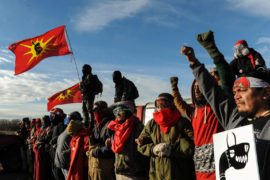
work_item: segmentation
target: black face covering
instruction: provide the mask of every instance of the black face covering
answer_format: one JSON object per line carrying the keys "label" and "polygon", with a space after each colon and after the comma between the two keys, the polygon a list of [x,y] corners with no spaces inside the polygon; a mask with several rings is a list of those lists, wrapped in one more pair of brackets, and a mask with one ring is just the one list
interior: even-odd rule
{"label": "black face covering", "polygon": [[122,77],[121,76],[121,72],[119,71],[115,71],[113,74],[113,82],[116,83],[120,82]]}
{"label": "black face covering", "polygon": [[51,124],[54,126],[58,124],[59,123],[59,119],[58,115],[54,114],[51,114],[50,116]]}
{"label": "black face covering", "polygon": [[235,142],[235,145],[233,145],[229,147],[228,140],[228,134],[227,137],[227,145],[228,149],[224,152],[222,154],[220,158],[219,163],[220,180],[226,180],[226,178],[225,173],[228,168],[233,167],[236,169],[243,169],[246,165],[248,161],[248,154],[250,146],[249,143],[246,143],[236,144],[236,137],[234,133],[233,134]]}
{"label": "black face covering", "polygon": [[82,67],[82,71],[83,75],[91,74],[92,73],[92,69],[90,65],[86,64]]}

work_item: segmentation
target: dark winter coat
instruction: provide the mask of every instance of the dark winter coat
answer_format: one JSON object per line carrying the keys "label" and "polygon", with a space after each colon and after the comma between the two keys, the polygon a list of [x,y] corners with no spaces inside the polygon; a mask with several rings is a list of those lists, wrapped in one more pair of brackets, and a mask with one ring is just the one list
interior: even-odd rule
{"label": "dark winter coat", "polygon": [[[150,143],[148,143],[138,147],[139,152],[148,157],[150,157],[150,161],[149,180],[167,180],[176,179],[187,180],[191,180],[194,175],[194,170],[192,160],[194,150],[193,137],[193,132],[191,124],[187,119],[182,117],[179,121],[175,126],[171,127],[170,131],[166,134],[161,130],[159,125],[153,119],[149,121],[141,133],[139,137],[150,138]],[[153,154],[153,149],[155,145],[161,143],[171,144],[172,148],[171,157],[159,157]]]}
{"label": "dark winter coat", "polygon": [[80,83],[80,92],[81,90],[83,100],[86,100],[94,96],[100,92],[97,91],[99,91],[97,86],[97,82],[98,78],[97,75],[89,74],[82,76],[82,81]]}
{"label": "dark winter coat", "polygon": [[51,146],[52,146],[51,148],[55,150],[56,149],[58,136],[65,130],[65,126],[63,122],[59,122],[58,124],[52,127],[52,138],[50,142]]}
{"label": "dark winter coat", "polygon": [[121,81],[115,84],[115,93],[114,102],[125,101],[133,101],[137,98],[139,97],[138,91],[136,87],[133,82],[129,80],[124,77],[123,77]]}
{"label": "dark winter coat", "polygon": [[251,48],[249,48],[250,54],[239,58],[234,59],[230,64],[231,68],[232,66],[233,73],[239,77],[240,76],[251,76],[260,78],[264,79],[266,75],[267,77],[268,75],[268,71],[266,67],[265,62],[263,58],[260,53]]}
{"label": "dark winter coat", "polygon": [[138,152],[137,148],[137,144],[135,143],[135,139],[138,138],[140,134],[144,127],[144,125],[137,119],[136,119],[133,126],[133,129],[130,136],[126,141],[123,149],[122,152],[115,154],[115,173],[127,176],[143,176],[143,177],[147,176],[148,172],[148,159]]}
{"label": "dark winter coat", "polygon": [[56,167],[61,168],[67,169],[68,171],[70,160],[70,141],[72,137],[72,136],[68,134],[66,130],[59,135],[57,142],[57,145],[55,157],[55,163]]}
{"label": "dark winter coat", "polygon": [[90,145],[93,146],[97,147],[92,153],[93,157],[100,158],[114,158],[114,154],[110,147],[105,146],[105,142],[107,138],[111,139],[113,136],[113,131],[107,128],[108,123],[112,120],[114,120],[114,116],[113,115],[109,115],[105,117],[104,117],[99,127],[97,127],[97,122],[95,125],[94,129],[94,133],[90,138]]}

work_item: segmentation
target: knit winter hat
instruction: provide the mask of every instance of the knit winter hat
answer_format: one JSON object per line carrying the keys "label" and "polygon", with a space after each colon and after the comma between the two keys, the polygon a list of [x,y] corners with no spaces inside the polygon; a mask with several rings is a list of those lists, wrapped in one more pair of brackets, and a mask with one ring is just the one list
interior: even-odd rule
{"label": "knit winter hat", "polygon": [[132,113],[132,115],[135,111],[133,105],[132,106],[131,102],[127,101],[120,101],[122,102],[118,102],[116,105],[116,108],[114,108],[113,112],[116,116],[117,115],[119,111],[128,111]]}
{"label": "knit winter hat", "polygon": [[236,42],[235,45],[236,46],[241,44],[245,47],[248,47],[248,45],[246,41],[244,40],[240,40]]}

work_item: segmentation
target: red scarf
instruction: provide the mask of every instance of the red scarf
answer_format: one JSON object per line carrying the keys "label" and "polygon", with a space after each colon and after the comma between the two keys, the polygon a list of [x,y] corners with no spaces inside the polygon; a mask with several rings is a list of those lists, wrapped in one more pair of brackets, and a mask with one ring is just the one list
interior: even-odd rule
{"label": "red scarf", "polygon": [[179,120],[181,116],[180,112],[175,108],[173,109],[169,108],[165,108],[160,111],[158,111],[154,113],[153,114],[154,119],[157,124],[159,124],[159,125],[161,129],[165,134],[169,132],[172,126],[174,126]]}
{"label": "red scarf", "polygon": [[128,119],[126,119],[126,121],[124,123],[120,124],[117,118],[109,123],[108,128],[114,131],[115,131],[114,139],[112,145],[112,149],[114,153],[117,153],[122,152],[123,149],[126,141],[129,137],[132,131],[134,122],[136,120],[136,116],[132,116]]}
{"label": "red scarf", "polygon": [[94,112],[94,116],[97,124],[98,129],[103,119],[103,113],[100,111],[96,112]]}

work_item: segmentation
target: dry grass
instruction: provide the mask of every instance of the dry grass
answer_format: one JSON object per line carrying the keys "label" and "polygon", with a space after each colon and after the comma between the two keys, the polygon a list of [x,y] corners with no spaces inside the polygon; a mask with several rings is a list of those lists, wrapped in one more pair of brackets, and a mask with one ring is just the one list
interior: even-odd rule
{"label": "dry grass", "polygon": [[15,131],[4,131],[0,130],[0,134],[11,135],[17,135],[17,132]]}

